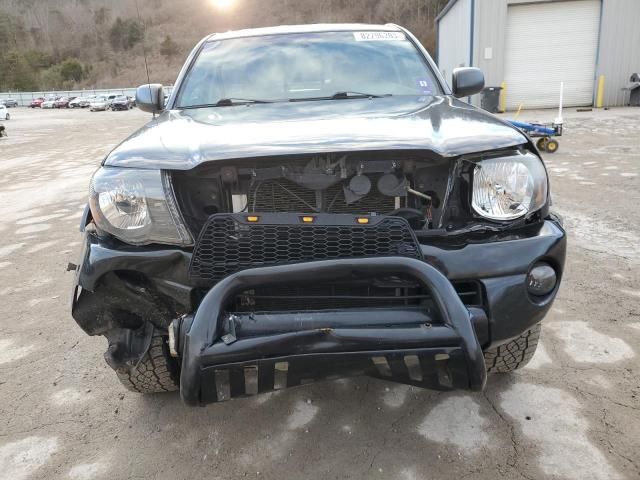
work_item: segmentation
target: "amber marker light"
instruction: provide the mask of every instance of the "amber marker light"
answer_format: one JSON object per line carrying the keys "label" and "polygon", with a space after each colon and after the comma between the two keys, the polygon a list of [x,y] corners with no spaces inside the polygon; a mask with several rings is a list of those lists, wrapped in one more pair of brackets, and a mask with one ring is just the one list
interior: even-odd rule
{"label": "amber marker light", "polygon": [[369,218],[365,217],[358,217],[357,219],[357,223],[360,224],[368,224],[369,222]]}
{"label": "amber marker light", "polygon": [[302,218],[301,216],[302,222],[307,223],[312,223],[315,221],[315,217],[311,216],[303,216]]}
{"label": "amber marker light", "polygon": [[257,222],[259,221],[259,217],[257,216],[247,216],[246,218],[248,222]]}

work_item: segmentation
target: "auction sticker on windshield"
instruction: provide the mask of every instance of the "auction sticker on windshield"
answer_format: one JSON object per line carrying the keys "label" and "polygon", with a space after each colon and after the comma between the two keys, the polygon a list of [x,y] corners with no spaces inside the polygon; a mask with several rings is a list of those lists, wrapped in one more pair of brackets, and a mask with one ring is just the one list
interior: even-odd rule
{"label": "auction sticker on windshield", "polygon": [[398,32],[393,32],[374,31],[370,32],[353,32],[356,41],[387,41],[406,40],[404,33]]}

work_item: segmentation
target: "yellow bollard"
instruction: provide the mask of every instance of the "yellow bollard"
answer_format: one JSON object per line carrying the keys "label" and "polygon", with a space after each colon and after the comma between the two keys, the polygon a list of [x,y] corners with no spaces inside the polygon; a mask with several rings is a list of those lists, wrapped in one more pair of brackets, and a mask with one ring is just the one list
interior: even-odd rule
{"label": "yellow bollard", "polygon": [[598,81],[597,93],[596,102],[596,107],[598,108],[602,108],[603,106],[604,94],[605,76],[604,75],[600,75]]}
{"label": "yellow bollard", "polygon": [[499,98],[499,107],[498,109],[500,113],[502,113],[506,111],[506,82],[503,81],[501,84],[501,90]]}
{"label": "yellow bollard", "polygon": [[514,120],[518,120],[517,119],[524,105],[522,102],[518,107],[516,112],[514,116]]}

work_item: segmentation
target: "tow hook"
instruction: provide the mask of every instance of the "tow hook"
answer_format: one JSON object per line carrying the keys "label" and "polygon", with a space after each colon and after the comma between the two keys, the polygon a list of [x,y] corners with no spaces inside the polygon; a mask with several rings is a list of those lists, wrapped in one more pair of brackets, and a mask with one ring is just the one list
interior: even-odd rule
{"label": "tow hook", "polygon": [[168,339],[169,352],[171,356],[176,358],[181,356],[182,346],[185,333],[189,330],[194,317],[186,314],[185,314],[171,322],[168,328],[168,333],[169,341]]}
{"label": "tow hook", "polygon": [[170,324],[168,329],[168,333],[169,341],[168,339],[169,351],[170,355],[175,358],[178,357],[178,352],[176,342],[176,334],[175,332],[177,328],[179,331],[179,324],[180,319],[174,319]]}

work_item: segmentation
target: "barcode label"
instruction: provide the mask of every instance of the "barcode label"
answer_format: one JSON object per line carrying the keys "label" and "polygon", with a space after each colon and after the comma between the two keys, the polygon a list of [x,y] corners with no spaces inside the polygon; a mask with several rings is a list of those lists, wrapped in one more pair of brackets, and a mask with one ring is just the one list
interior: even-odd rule
{"label": "barcode label", "polygon": [[393,32],[375,31],[370,32],[353,32],[356,41],[392,41],[405,40],[406,38],[403,32]]}

